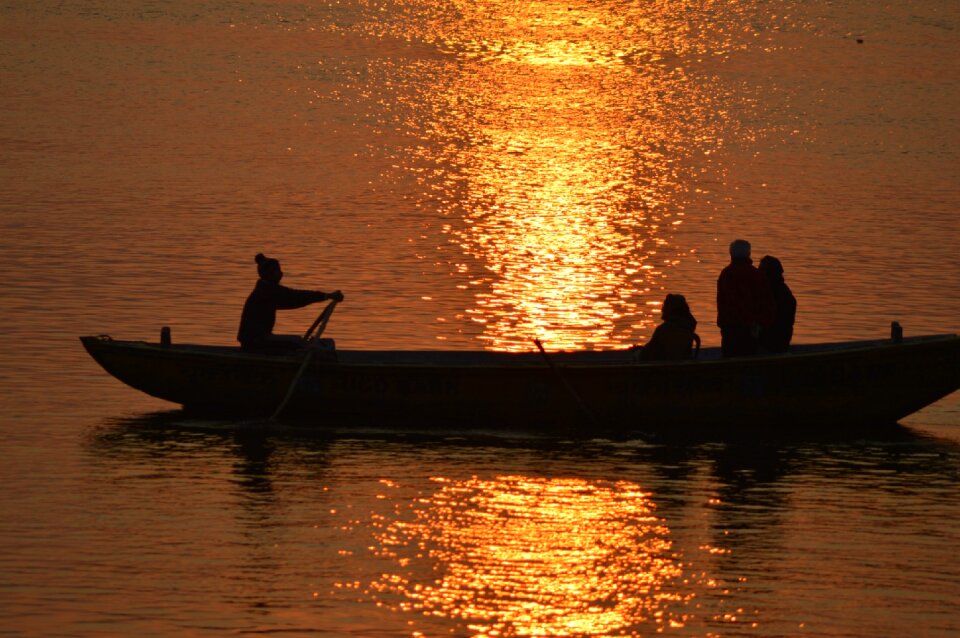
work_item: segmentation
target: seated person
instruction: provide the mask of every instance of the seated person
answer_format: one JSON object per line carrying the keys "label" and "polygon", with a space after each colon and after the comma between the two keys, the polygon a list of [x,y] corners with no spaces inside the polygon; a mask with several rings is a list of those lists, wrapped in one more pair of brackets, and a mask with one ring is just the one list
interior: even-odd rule
{"label": "seated person", "polygon": [[662,322],[656,329],[653,335],[640,353],[640,359],[644,361],[677,360],[687,360],[693,357],[693,343],[695,342],[699,350],[700,339],[695,330],[697,323],[691,312],[684,296],[675,294],[668,294],[662,306],[661,313]]}
{"label": "seated person", "polygon": [[243,309],[237,338],[243,349],[270,352],[289,352],[303,347],[306,343],[301,337],[294,335],[273,335],[273,330],[275,323],[277,310],[301,308],[310,304],[330,299],[338,301],[343,301],[343,294],[338,290],[332,293],[291,289],[279,284],[283,274],[278,260],[266,257],[261,253],[256,256],[259,278],[254,289],[248,297]]}

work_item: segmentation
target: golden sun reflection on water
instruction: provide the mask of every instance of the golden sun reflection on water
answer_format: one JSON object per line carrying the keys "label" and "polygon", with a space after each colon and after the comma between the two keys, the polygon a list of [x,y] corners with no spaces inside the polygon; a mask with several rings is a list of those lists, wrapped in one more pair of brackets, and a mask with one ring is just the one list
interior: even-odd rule
{"label": "golden sun reflection on water", "polygon": [[532,337],[539,337],[552,348],[611,348],[638,341],[657,319],[654,308],[663,297],[667,270],[696,247],[675,245],[674,232],[685,219],[683,195],[690,186],[684,179],[692,156],[702,157],[723,144],[721,94],[704,78],[692,79],[679,57],[691,47],[690,15],[668,3],[640,6],[540,0],[528,4],[459,2],[449,11],[428,2],[412,2],[402,37],[433,44],[445,55],[438,68],[414,64],[419,84],[430,86],[413,100],[411,121],[422,121],[421,142],[403,163],[417,173],[432,206],[445,218],[444,231],[468,259],[449,264],[466,279],[460,288],[473,291],[473,304],[455,319],[469,318],[480,328],[478,338],[493,350],[529,350]]}
{"label": "golden sun reflection on water", "polygon": [[383,520],[376,534],[376,552],[396,567],[370,586],[368,593],[394,610],[450,619],[464,624],[474,636],[551,635],[622,635],[685,625],[684,609],[694,594],[680,592],[684,567],[672,554],[668,528],[655,515],[649,496],[633,483],[503,476],[487,480],[477,478],[461,481],[435,478],[439,491],[414,503],[411,511],[400,507],[394,520]]}

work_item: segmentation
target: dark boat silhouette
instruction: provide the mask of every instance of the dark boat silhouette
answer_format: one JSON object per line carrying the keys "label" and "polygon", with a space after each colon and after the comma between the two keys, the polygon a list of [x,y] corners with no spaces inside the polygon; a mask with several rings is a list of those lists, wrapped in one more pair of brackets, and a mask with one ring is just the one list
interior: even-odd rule
{"label": "dark boat silhouette", "polygon": [[107,372],[128,385],[150,395],[205,414],[256,417],[270,415],[282,404],[284,417],[325,424],[364,423],[428,426],[476,424],[497,429],[568,424],[589,435],[593,430],[675,431],[682,429],[751,429],[776,432],[800,428],[859,427],[894,423],[960,388],[960,337],[952,334],[903,338],[894,333],[892,339],[797,345],[786,354],[722,359],[717,348],[703,348],[697,360],[674,362],[641,362],[633,350],[557,352],[429,351],[318,349],[306,363],[302,351],[283,355],[251,353],[235,347],[116,340],[104,335],[80,337],[85,349]]}

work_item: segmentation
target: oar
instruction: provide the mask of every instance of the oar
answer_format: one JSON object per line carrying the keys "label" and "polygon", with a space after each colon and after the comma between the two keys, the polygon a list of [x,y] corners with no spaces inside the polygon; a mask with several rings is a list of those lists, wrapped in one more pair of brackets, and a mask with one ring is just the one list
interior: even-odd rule
{"label": "oar", "polygon": [[597,422],[592,413],[562,372],[554,363],[544,348],[540,340],[536,337],[533,341],[543,356],[547,364],[555,374],[561,384],[569,395],[592,426],[597,426]]}
{"label": "oar", "polygon": [[[338,299],[332,299],[330,303],[329,303],[307,330],[303,337],[304,340],[317,339],[323,332],[329,319],[332,314],[335,307],[338,302]],[[317,334],[313,334],[315,329]]]}
{"label": "oar", "polygon": [[305,336],[308,339],[307,344],[307,351],[300,366],[291,383],[284,398],[267,421],[274,424],[292,397],[301,378],[309,364],[314,353],[318,348],[318,339],[323,332],[335,307],[338,302],[335,298],[326,307],[310,327]]}

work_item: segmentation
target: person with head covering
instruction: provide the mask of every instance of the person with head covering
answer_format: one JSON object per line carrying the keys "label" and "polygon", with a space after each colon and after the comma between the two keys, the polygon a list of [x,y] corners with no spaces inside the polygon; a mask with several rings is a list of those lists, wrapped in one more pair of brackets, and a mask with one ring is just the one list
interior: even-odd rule
{"label": "person with head covering", "polygon": [[796,299],[784,279],[783,267],[779,259],[769,255],[763,257],[759,264],[759,270],[764,276],[771,291],[775,307],[774,320],[772,324],[761,328],[759,340],[761,348],[771,353],[780,353],[787,352],[792,338],[797,306]]}
{"label": "person with head covering", "polygon": [[771,325],[774,320],[774,305],[773,298],[765,278],[753,264],[751,257],[751,246],[746,240],[738,239],[730,244],[729,250],[731,261],[722,271],[717,281],[717,323],[721,331],[721,350],[724,357],[756,355],[759,351],[759,337],[761,328]]}
{"label": "person with head covering", "polygon": [[280,284],[283,274],[280,263],[277,259],[269,258],[260,253],[255,256],[259,279],[244,305],[237,337],[243,349],[271,351],[289,351],[304,346],[304,341],[297,335],[274,335],[273,330],[276,320],[276,311],[300,308],[316,302],[328,300],[343,301],[343,295],[339,290],[329,293],[288,288]]}
{"label": "person with head covering", "polygon": [[684,296],[677,294],[667,294],[661,309],[662,322],[655,330],[651,338],[640,352],[640,359],[648,361],[677,360],[686,360],[692,358],[693,351],[692,346],[695,341],[699,347],[700,340],[695,331],[697,323]]}

